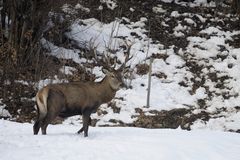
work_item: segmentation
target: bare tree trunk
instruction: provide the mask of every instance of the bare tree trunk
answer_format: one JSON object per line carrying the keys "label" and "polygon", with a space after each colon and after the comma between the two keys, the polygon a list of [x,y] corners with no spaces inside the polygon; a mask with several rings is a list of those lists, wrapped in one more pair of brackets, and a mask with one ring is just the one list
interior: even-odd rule
{"label": "bare tree trunk", "polygon": [[232,7],[233,11],[239,14],[240,14],[240,0],[232,0]]}
{"label": "bare tree trunk", "polygon": [[5,23],[6,21],[6,0],[2,0],[1,3],[2,10],[1,11],[1,25],[2,29],[5,29],[6,25]]}
{"label": "bare tree trunk", "polygon": [[17,60],[18,65],[29,66],[32,62],[31,58],[34,58],[34,52],[38,51],[38,47],[40,47],[39,42],[43,33],[44,29],[43,29],[46,25],[48,18],[48,13],[51,8],[48,4],[50,4],[51,0],[31,0],[33,1],[25,0],[2,0],[3,4],[3,8],[1,11],[1,26],[2,30],[1,33],[4,37],[4,29],[8,29],[6,37],[6,42],[10,44],[13,49],[15,50],[16,56],[14,56]]}

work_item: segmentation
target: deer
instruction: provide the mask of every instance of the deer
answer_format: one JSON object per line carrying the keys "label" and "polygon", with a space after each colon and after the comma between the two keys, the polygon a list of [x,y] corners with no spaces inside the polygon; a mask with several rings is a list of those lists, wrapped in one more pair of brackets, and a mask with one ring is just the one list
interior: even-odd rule
{"label": "deer", "polygon": [[33,126],[33,131],[34,135],[37,135],[41,127],[42,134],[45,135],[48,133],[46,132],[48,125],[58,116],[64,118],[76,115],[82,115],[83,125],[81,129],[77,133],[79,134],[84,132],[84,137],[88,137],[88,132],[89,126],[91,122],[91,114],[96,112],[100,105],[107,103],[112,100],[115,96],[117,91],[123,86],[123,76],[127,68],[126,64],[132,57],[129,56],[130,46],[125,53],[125,59],[118,69],[115,69],[116,61],[115,62],[114,67],[110,67],[106,64],[110,64],[110,60],[108,56],[104,56],[101,61],[99,60],[95,53],[95,61],[100,62],[104,62],[103,68],[102,70],[105,76],[100,82],[72,82],[66,83],[50,84],[44,87],[37,92],[36,97],[37,114],[37,118]]}

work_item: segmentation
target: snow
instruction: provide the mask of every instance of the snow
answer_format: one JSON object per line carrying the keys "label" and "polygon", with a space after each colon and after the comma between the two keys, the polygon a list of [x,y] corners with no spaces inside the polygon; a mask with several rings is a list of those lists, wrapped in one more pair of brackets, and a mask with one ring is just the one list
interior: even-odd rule
{"label": "snow", "polygon": [[40,89],[49,84],[60,83],[68,82],[68,80],[62,79],[60,79],[56,76],[54,76],[54,79],[46,79],[40,80],[38,83],[37,82],[35,87],[39,89]]}
{"label": "snow", "polygon": [[[179,0],[175,0],[175,3],[183,6],[196,7],[202,6],[207,7],[214,7],[216,6],[215,3],[212,3],[212,0],[209,4],[207,0],[196,0],[187,2],[185,1],[186,2]],[[160,0],[166,3],[171,3],[174,1],[172,0]]]}
{"label": "snow", "polygon": [[154,13],[158,14],[159,13],[163,13],[167,11],[163,9],[162,6],[163,5],[157,5],[157,7],[153,7],[152,10]]}
{"label": "snow", "polygon": [[100,0],[101,3],[104,3],[108,6],[106,7],[110,9],[113,10],[119,5],[117,5],[117,1],[115,0]]}
{"label": "snow", "polygon": [[73,160],[77,159],[92,160],[113,160],[111,159],[120,160],[124,159],[127,160],[144,160],[149,159],[154,160],[158,160],[162,159],[167,160],[184,160],[188,159],[193,160],[217,160],[239,160],[240,137],[239,134],[227,132],[207,131],[198,130],[192,131],[186,131],[179,129],[172,130],[170,129],[152,129],[130,128],[123,128],[117,127],[111,128],[104,128],[98,127],[94,128],[90,127],[89,132],[89,137],[85,138],[81,135],[74,134],[81,126],[69,125],[50,125],[48,128],[48,135],[32,135],[32,124],[23,124],[1,120],[0,121],[0,150],[1,160],[16,160],[23,159],[28,160],[32,159],[37,160],[51,160],[56,159]]}
{"label": "snow", "polygon": [[66,66],[62,66],[64,67],[60,68],[60,71],[65,74],[68,75],[72,75],[73,73],[72,72],[76,71],[76,69],[72,67]]}
{"label": "snow", "polygon": [[70,7],[72,7],[72,6],[68,4],[64,4],[62,7],[62,11],[66,13],[67,14],[72,14],[73,15],[77,13],[77,11]]}
{"label": "snow", "polygon": [[0,117],[6,117],[4,118],[11,117],[10,113],[8,112],[9,111],[4,108],[7,106],[2,104],[2,99],[0,99]]}
{"label": "snow", "polygon": [[47,54],[54,56],[58,58],[67,59],[71,59],[77,63],[81,63],[86,62],[86,59],[82,58],[79,57],[79,52],[80,52],[79,50],[75,50],[67,49],[62,47],[58,47],[54,45],[54,44],[50,42],[45,39],[41,39],[41,42],[44,47],[49,50],[49,53]]}
{"label": "snow", "polygon": [[79,9],[88,13],[90,12],[90,9],[85,7],[78,3],[77,5],[76,3],[75,9]]}
{"label": "snow", "polygon": [[180,16],[181,15],[177,12],[179,11],[172,11],[171,16],[171,17],[175,17],[176,18]]}
{"label": "snow", "polygon": [[193,20],[189,18],[186,18],[183,20],[190,24],[194,25],[196,28],[197,25]]}
{"label": "snow", "polygon": [[[119,41],[118,39],[114,39],[115,36],[126,36],[121,34],[124,33],[126,34],[126,31],[130,31],[125,26],[119,23],[119,21],[115,21],[109,24],[103,24],[97,20],[93,18],[89,18],[91,19],[82,20],[81,23],[87,24],[85,25],[79,25],[78,22],[72,25],[72,29],[70,33],[66,34],[70,37],[78,42],[81,47],[96,48],[97,48],[97,51],[101,52],[101,53],[106,50],[106,46],[107,47],[111,49],[116,49],[118,46]],[[129,35],[130,33],[131,32],[127,33]]]}

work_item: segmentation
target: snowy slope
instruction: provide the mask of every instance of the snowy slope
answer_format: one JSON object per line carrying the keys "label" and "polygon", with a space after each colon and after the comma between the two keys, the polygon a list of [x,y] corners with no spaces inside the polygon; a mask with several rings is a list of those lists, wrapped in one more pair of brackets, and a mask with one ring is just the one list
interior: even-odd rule
{"label": "snowy slope", "polygon": [[[208,3],[207,0],[195,0],[193,3],[183,2],[179,0],[160,0],[153,4],[148,6],[149,10],[143,11],[150,13],[145,15],[138,12],[137,6],[130,6],[129,10],[134,13],[140,14],[136,20],[124,16],[113,19],[107,23],[91,16],[85,19],[76,19],[66,34],[69,39],[74,42],[74,45],[79,47],[67,48],[61,47],[43,38],[41,42],[48,50],[50,54],[59,58],[71,60],[77,63],[88,72],[96,75],[96,81],[100,81],[104,76],[99,65],[94,68],[83,65],[87,62],[93,62],[93,60],[82,56],[82,51],[78,48],[96,49],[98,55],[106,54],[117,57],[119,61],[124,62],[124,47],[127,43],[132,46],[130,53],[133,57],[127,64],[131,66],[132,74],[126,81],[131,83],[132,88],[119,90],[112,102],[115,106],[119,108],[119,112],[113,111],[114,105],[109,104],[103,104],[100,108],[100,112],[92,115],[92,118],[96,120],[96,126],[107,125],[133,124],[136,120],[140,113],[136,111],[141,109],[145,115],[153,115],[164,110],[169,110],[183,108],[190,111],[185,118],[189,118],[190,122],[186,125],[193,129],[207,129],[239,132],[240,126],[240,86],[240,76],[239,72],[240,68],[240,49],[238,45],[233,45],[240,35],[240,31],[239,27],[230,27],[239,22],[239,17],[232,14],[223,14],[222,11],[213,13],[215,10],[215,2]],[[148,78],[148,74],[140,75],[137,72],[137,65],[149,64],[149,57],[155,57],[152,66],[152,84],[150,100],[150,107],[146,109],[146,103]],[[62,79],[57,75],[53,75],[53,79],[44,79],[39,81],[36,85],[38,90],[49,83],[67,82],[69,79]],[[78,9],[84,10],[88,12],[95,9],[90,9],[86,6],[79,4],[74,5],[64,5],[63,10],[65,14],[70,14]],[[114,10],[120,3],[116,0],[109,0],[107,1],[101,1],[99,8],[106,9],[105,3],[109,9]],[[59,73],[69,74],[78,69],[67,65],[59,69]],[[81,122],[78,116],[66,120],[65,124],[72,123],[77,124]],[[5,111],[0,98],[0,116],[7,117]],[[158,36],[149,34],[149,22],[153,22],[151,31]],[[155,21],[160,23],[156,23],[157,27],[162,29],[154,31]],[[191,122],[191,115],[196,115],[197,119]],[[166,43],[165,37],[174,37],[166,39],[172,43]],[[205,6],[199,10],[193,7]],[[108,50],[114,51],[114,54],[109,53]],[[158,34],[158,32],[164,32],[164,34]],[[205,113],[203,117],[201,117],[201,113]],[[172,7],[170,3],[174,4]]]}
{"label": "snowy slope", "polygon": [[90,128],[90,133],[88,138],[85,138],[81,135],[73,134],[78,130],[79,126],[69,125],[49,125],[48,135],[44,136],[40,135],[36,136],[32,135],[32,124],[23,124],[1,120],[0,121],[0,154],[1,160],[17,160],[21,159],[30,160],[52,160],[56,159],[61,160],[73,160],[77,159],[92,160],[124,160],[145,160],[149,159],[154,160],[205,160],[240,160],[240,156],[239,152],[240,146],[240,135],[235,133],[210,131],[202,131],[198,130],[192,131],[186,131],[178,129],[174,130],[166,129],[153,129],[127,128],[104,128],[98,127],[94,128]]}
{"label": "snowy slope", "polygon": [[[107,49],[117,50],[116,55],[119,60],[123,61],[124,57],[123,55],[124,51],[118,47],[125,44],[124,40],[118,37],[125,37],[127,42],[132,46],[130,53],[134,58],[128,63],[133,70],[133,74],[131,82],[132,88],[127,90],[123,89],[117,92],[115,101],[117,106],[121,108],[120,114],[114,112],[104,104],[101,108],[109,113],[101,116],[95,114],[93,117],[99,120],[96,125],[102,125],[111,124],[110,120],[115,119],[127,123],[133,123],[135,119],[132,117],[136,115],[135,109],[140,108],[147,112],[151,110],[170,110],[176,108],[189,108],[193,109],[195,114],[205,111],[209,114],[213,114],[214,119],[212,119],[207,123],[201,120],[196,121],[191,127],[192,129],[199,128],[208,128],[220,130],[238,130],[240,126],[237,120],[239,116],[236,106],[240,103],[239,88],[237,84],[240,82],[240,78],[238,73],[240,65],[238,56],[239,48],[234,48],[227,43],[227,40],[231,40],[233,36],[240,34],[240,31],[226,31],[218,26],[207,26],[200,31],[198,36],[188,36],[186,39],[188,43],[187,47],[178,51],[174,51],[174,46],[167,47],[160,43],[153,43],[153,40],[146,33],[146,23],[147,19],[143,17],[136,22],[132,22],[128,19],[124,17],[107,24],[101,22],[94,18],[77,20],[71,27],[71,32],[67,33],[68,37],[77,42],[80,47],[84,44],[85,47],[96,48],[99,54],[108,54]],[[147,91],[148,75],[136,75],[136,66],[139,64],[149,63],[149,58],[154,54],[158,54],[166,57],[166,59],[162,58],[158,58],[154,59],[153,63],[152,85],[150,101],[150,108],[145,108]],[[183,38],[185,32],[190,32],[192,26],[196,22],[190,21],[194,16],[194,14],[186,13],[181,14],[177,11],[173,11],[170,17],[183,17],[187,24],[178,23],[174,29],[174,35],[181,32]],[[62,58],[71,57],[75,62],[86,61],[83,57],[80,61],[77,51],[74,57],[71,52],[63,50]],[[92,72],[100,79],[104,76],[101,72],[101,67],[95,67]],[[197,23],[204,24],[207,19],[211,19],[206,15],[201,15],[195,14],[202,21]],[[166,78],[154,76],[153,75],[164,74]],[[199,105],[199,101],[205,101],[204,107]],[[200,69],[197,73],[191,69],[193,68]],[[226,108],[226,112],[221,113],[221,108]],[[53,55],[59,52],[55,48]],[[207,35],[208,38],[202,38],[202,35]],[[222,52],[221,47],[227,49]],[[133,36],[132,33],[136,33],[137,37]],[[227,57],[223,60],[218,57]],[[215,79],[210,75],[216,75]],[[211,21],[217,21],[220,19],[215,19]],[[167,18],[165,23],[168,23]],[[125,20],[127,24],[123,23]],[[226,77],[230,79],[224,79]]]}

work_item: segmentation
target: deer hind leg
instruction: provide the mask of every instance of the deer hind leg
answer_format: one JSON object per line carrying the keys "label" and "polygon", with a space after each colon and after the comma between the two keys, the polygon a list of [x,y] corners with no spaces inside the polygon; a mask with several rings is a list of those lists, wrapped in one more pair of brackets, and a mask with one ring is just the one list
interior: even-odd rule
{"label": "deer hind leg", "polygon": [[59,115],[61,108],[63,108],[65,105],[64,99],[63,95],[59,92],[54,91],[50,90],[49,89],[49,94],[47,102],[48,106],[48,111],[46,116],[43,120],[41,124],[41,128],[43,136],[44,135],[48,134],[47,133],[46,131],[49,124]]}
{"label": "deer hind leg", "polygon": [[36,120],[34,124],[33,129],[34,135],[37,135],[39,131],[41,124],[40,120]]}
{"label": "deer hind leg", "polygon": [[43,135],[46,135],[48,133],[46,131],[48,126],[52,121],[53,123],[53,121],[57,116],[58,114],[54,112],[50,109],[47,115],[41,123],[41,130]]}
{"label": "deer hind leg", "polygon": [[52,110],[50,110],[47,115],[44,119],[41,124],[41,127],[42,135],[46,135],[48,133],[46,131],[48,126],[52,121],[53,119],[54,121],[55,116],[52,116],[51,111]]}
{"label": "deer hind leg", "polygon": [[48,124],[49,123],[44,123],[41,127],[42,135],[46,135],[47,134],[46,131]]}
{"label": "deer hind leg", "polygon": [[33,131],[34,135],[37,135],[43,122],[43,117],[45,116],[41,115],[40,111],[39,113],[39,108],[38,110],[38,116],[35,122],[33,127]]}
{"label": "deer hind leg", "polygon": [[56,108],[55,105],[58,106],[62,105],[57,103],[53,105],[51,105],[51,109],[49,109],[49,113],[48,111],[47,115],[41,124],[41,128],[43,136],[44,135],[48,134],[47,133],[46,131],[49,124],[55,120],[55,119],[58,115],[60,111],[60,110],[56,109],[59,108],[61,107],[58,107]]}

